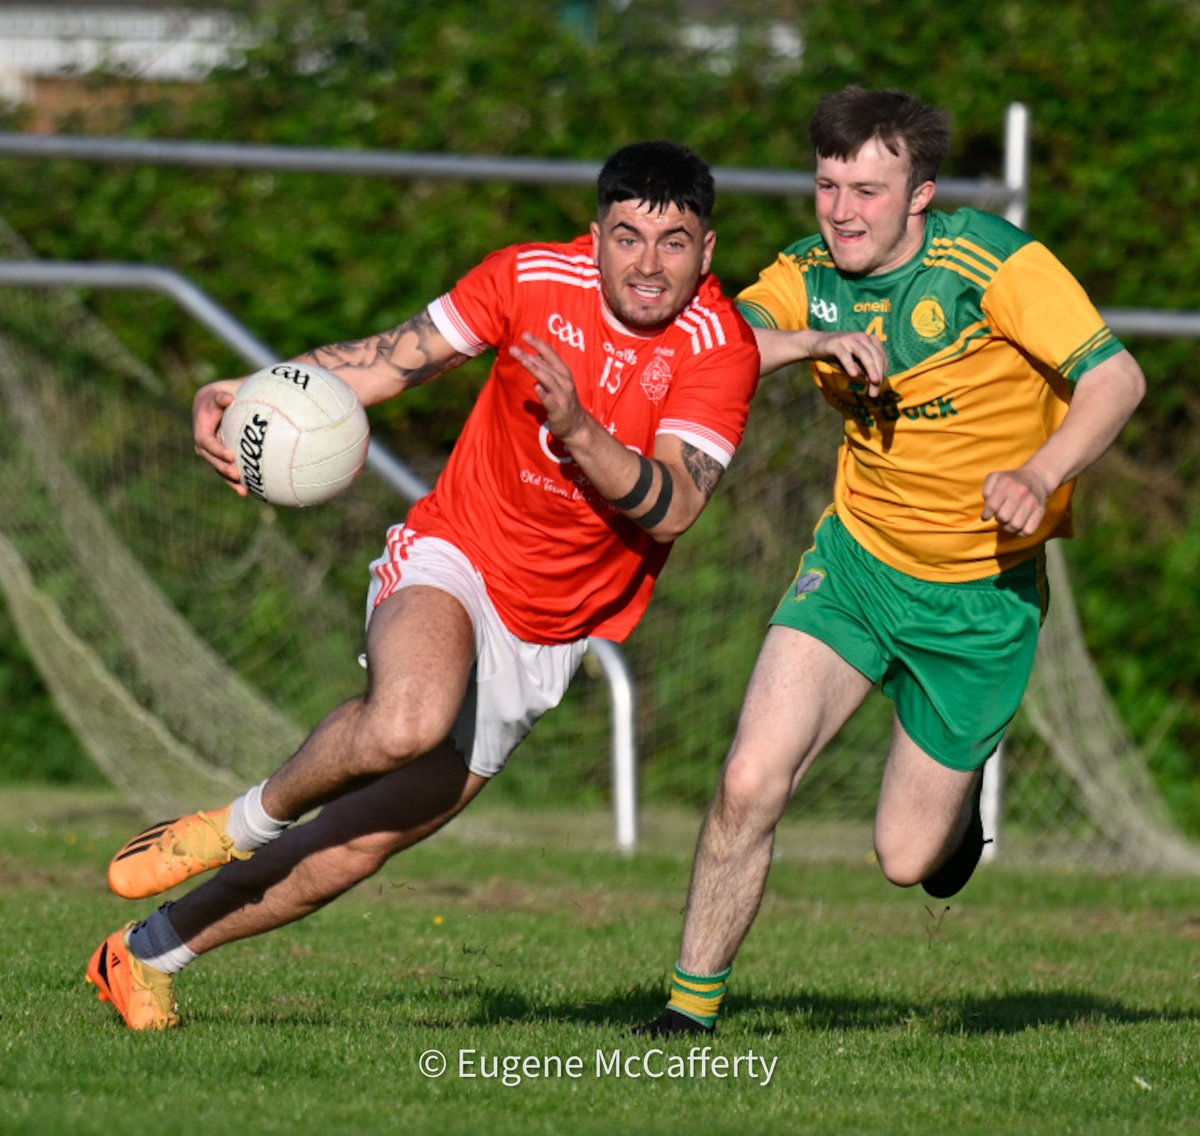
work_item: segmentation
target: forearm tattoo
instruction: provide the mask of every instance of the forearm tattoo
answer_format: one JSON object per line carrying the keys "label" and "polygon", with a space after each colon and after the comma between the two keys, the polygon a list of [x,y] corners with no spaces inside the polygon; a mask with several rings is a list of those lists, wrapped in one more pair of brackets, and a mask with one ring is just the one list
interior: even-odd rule
{"label": "forearm tattoo", "polygon": [[718,461],[689,443],[683,442],[681,447],[682,459],[697,489],[701,491],[707,501],[710,498],[724,472],[724,467]]}
{"label": "forearm tattoo", "polygon": [[[469,356],[457,352],[446,358],[438,358],[432,346],[433,336],[439,335],[427,311],[422,312],[389,331],[357,339],[345,341],[318,348],[311,352],[311,357],[319,364],[339,371],[354,370],[370,371],[387,368],[397,375],[406,389],[420,385],[454,368],[467,360]],[[415,354],[426,361],[415,366],[403,366],[398,360],[402,353],[411,357]]]}

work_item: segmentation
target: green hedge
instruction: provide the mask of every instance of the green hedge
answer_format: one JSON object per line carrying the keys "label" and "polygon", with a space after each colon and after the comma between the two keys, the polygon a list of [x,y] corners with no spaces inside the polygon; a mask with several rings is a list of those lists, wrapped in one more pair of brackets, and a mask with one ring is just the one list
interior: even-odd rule
{"label": "green hedge", "polygon": [[[1100,306],[1200,307],[1200,167],[1195,160],[1195,108],[1200,105],[1200,8],[1170,0],[1146,0],[1136,5],[1018,0],[966,10],[961,5],[873,0],[744,2],[726,6],[739,43],[720,56],[686,46],[672,4],[512,4],[510,0],[372,1],[315,5],[292,0],[261,0],[246,7],[257,48],[183,97],[142,97],[106,127],[119,135],[374,149],[601,159],[619,144],[645,137],[680,137],[719,166],[811,168],[804,125],[818,95],[849,82],[906,88],[951,110],[957,133],[946,175],[1001,177],[1004,112],[1011,101],[1028,103],[1033,121],[1031,227],[1077,273]],[[513,240],[572,236],[591,219],[591,194],[582,190],[4,160],[4,215],[43,257],[163,262],[188,274],[283,354],[393,325],[444,289],[488,250]],[[1081,535],[1070,553],[1090,644],[1128,722],[1144,741],[1179,818],[1200,832],[1200,652],[1200,606],[1193,600],[1200,535],[1191,388],[1198,352],[1195,343],[1134,342],[1151,391],[1119,454],[1088,479],[1080,501]],[[139,355],[172,373],[182,366],[200,379],[239,371],[241,364],[169,304],[116,294],[95,297],[95,305]],[[718,206],[717,272],[734,290],[812,223],[808,202],[728,194]],[[475,363],[464,380],[421,389],[389,406],[378,418],[438,452],[451,443],[483,368]],[[770,31],[779,22],[797,30],[804,50],[798,63],[772,54]],[[19,703],[36,723],[47,713],[24,685]],[[87,132],[93,124],[76,117],[61,128]]]}

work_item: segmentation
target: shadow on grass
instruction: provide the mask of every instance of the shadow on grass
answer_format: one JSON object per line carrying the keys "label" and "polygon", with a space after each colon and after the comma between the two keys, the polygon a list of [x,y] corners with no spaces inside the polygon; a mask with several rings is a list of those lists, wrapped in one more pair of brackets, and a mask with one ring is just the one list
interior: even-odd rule
{"label": "shadow on grass", "polygon": [[[842,1031],[882,1031],[915,1030],[931,1036],[972,1035],[1010,1035],[1047,1026],[1079,1027],[1200,1021],[1200,1011],[1185,1009],[1147,1009],[1128,1006],[1115,999],[1080,990],[1014,992],[1001,995],[912,999],[799,993],[794,997],[740,995],[727,1007],[726,1028],[750,1035],[773,1036]],[[483,982],[470,982],[462,988],[415,991],[401,984],[362,991],[361,995],[377,1014],[409,1026],[438,1031],[510,1025],[550,1024],[592,1026],[611,1036],[626,1036],[636,1026],[657,1017],[665,1001],[659,985],[642,985],[601,1000],[546,1001]],[[330,1005],[318,995],[236,1008],[224,1004],[219,1014],[197,1010],[187,1016],[195,1022],[242,1019],[264,1028],[341,1028],[345,1014],[357,1018],[356,994]]]}
{"label": "shadow on grass", "polygon": [[[795,997],[761,997],[741,994],[727,1006],[727,1020],[744,1032],[767,1034],[803,1032],[891,1030],[916,1027],[933,1034],[1006,1035],[1041,1027],[1200,1021],[1200,1012],[1192,1010],[1134,1008],[1108,997],[1081,990],[1015,992],[1001,995],[909,999],[800,993]],[[508,991],[476,991],[483,1002],[477,1021],[538,1019],[587,1024],[624,1031],[658,1016],[665,999],[662,990],[637,990],[599,1002],[542,1005]]]}

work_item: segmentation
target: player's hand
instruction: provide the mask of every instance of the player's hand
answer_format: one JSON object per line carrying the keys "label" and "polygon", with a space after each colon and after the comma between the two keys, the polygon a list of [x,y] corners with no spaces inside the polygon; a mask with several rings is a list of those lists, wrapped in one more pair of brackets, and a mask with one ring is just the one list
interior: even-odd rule
{"label": "player's hand", "polygon": [[509,352],[533,375],[535,394],[547,412],[547,426],[551,433],[562,442],[567,443],[575,432],[585,425],[590,416],[580,403],[573,375],[563,360],[551,346],[533,334],[525,333],[522,338],[526,346],[512,345]]}
{"label": "player's hand", "polygon": [[1044,519],[1050,490],[1036,475],[1026,469],[991,472],[984,481],[984,499],[983,520],[996,519],[1006,531],[1023,536],[1032,536]]}
{"label": "player's hand", "polygon": [[885,347],[878,338],[863,332],[830,332],[817,334],[812,356],[836,361],[844,372],[852,378],[866,379],[868,388],[868,396],[873,398],[879,395],[889,367]]}
{"label": "player's hand", "polygon": [[248,491],[242,483],[234,452],[225,446],[220,434],[221,424],[226,408],[233,402],[239,381],[223,380],[205,385],[196,393],[193,404],[193,434],[196,453],[207,461],[242,496],[248,496]]}

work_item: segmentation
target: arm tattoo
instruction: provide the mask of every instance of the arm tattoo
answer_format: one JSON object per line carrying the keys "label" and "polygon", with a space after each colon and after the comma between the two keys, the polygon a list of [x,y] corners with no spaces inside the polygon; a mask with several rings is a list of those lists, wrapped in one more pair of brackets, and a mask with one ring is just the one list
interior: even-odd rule
{"label": "arm tattoo", "polygon": [[703,493],[706,500],[710,499],[715,488],[724,473],[724,468],[721,463],[685,441],[682,445],[682,459],[697,489]]}
{"label": "arm tattoo", "polygon": [[[368,370],[387,368],[399,376],[406,389],[426,382],[463,363],[470,357],[460,352],[439,360],[431,344],[432,335],[438,334],[426,310],[388,331],[354,340],[349,340],[318,348],[310,353],[317,364],[340,370]],[[398,362],[397,355],[402,345],[410,354],[415,353],[426,361],[423,365],[405,367]]]}

